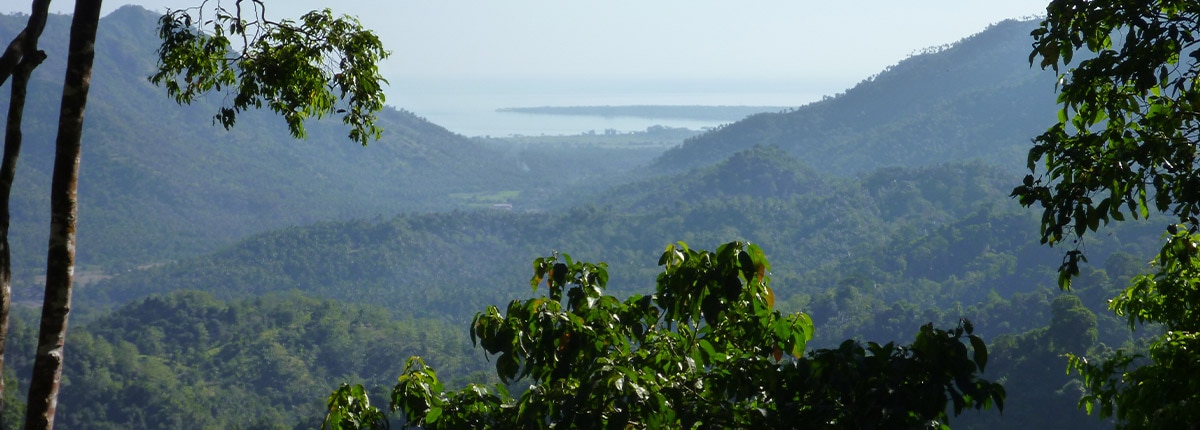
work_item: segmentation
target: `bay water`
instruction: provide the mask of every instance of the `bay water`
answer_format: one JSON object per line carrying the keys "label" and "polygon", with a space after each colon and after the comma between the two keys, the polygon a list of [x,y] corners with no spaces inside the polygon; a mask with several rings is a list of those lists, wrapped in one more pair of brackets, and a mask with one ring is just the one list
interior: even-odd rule
{"label": "bay water", "polygon": [[654,125],[702,130],[739,120],[733,117],[726,121],[713,121],[673,118],[613,117],[496,112],[501,108],[521,107],[610,106],[646,105],[798,107],[845,88],[839,84],[773,80],[572,79],[445,79],[396,77],[389,79],[388,104],[411,112],[456,133],[467,136],[508,137],[513,136],[568,135],[615,130],[620,133],[642,131]]}

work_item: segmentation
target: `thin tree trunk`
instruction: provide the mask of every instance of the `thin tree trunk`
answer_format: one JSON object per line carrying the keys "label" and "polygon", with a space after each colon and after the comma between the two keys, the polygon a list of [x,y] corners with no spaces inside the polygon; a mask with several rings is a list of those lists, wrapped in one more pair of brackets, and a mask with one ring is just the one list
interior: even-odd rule
{"label": "thin tree trunk", "polygon": [[52,429],[63,363],[63,355],[71,297],[75,252],[75,233],[77,214],[77,185],[83,122],[95,52],[94,47],[102,0],[77,0],[72,21],[66,74],[64,82],[51,192],[51,216],[49,246],[47,257],[46,284],[38,342],[27,406],[25,429]]}
{"label": "thin tree trunk", "polygon": [[[4,394],[4,361],[11,303],[11,251],[9,242],[10,212],[10,196],[22,140],[22,121],[29,77],[32,72],[47,56],[38,49],[38,42],[46,24],[50,0],[34,0],[26,27],[13,41],[0,59],[0,85],[12,74],[11,96],[6,125],[3,159],[0,163],[0,428],[8,428],[8,423],[4,422],[5,413]],[[14,62],[16,66],[11,68],[7,65]]]}
{"label": "thin tree trunk", "polygon": [[30,16],[25,29],[15,37],[10,42],[4,53],[0,57],[0,86],[4,83],[23,61],[25,56],[36,51],[37,42],[44,29],[48,14],[50,0],[34,0],[31,7]]}
{"label": "thin tree trunk", "polygon": [[6,128],[3,158],[0,162],[0,429],[9,428],[4,420],[4,395],[5,385],[3,376],[4,362],[11,304],[11,250],[9,241],[10,213],[10,197],[18,158],[23,138],[21,127],[29,77],[31,73],[45,58],[45,53],[39,52],[25,58],[12,75],[12,88]]}

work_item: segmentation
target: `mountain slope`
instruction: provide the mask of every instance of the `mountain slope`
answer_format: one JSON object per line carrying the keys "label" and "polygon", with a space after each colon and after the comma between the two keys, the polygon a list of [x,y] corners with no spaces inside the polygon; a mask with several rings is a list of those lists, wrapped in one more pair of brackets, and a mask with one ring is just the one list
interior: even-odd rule
{"label": "mountain slope", "polygon": [[739,150],[756,145],[776,145],[826,173],[852,175],[887,166],[921,167],[951,161],[977,159],[1014,169],[1023,166],[1029,139],[1044,130],[1055,113],[1054,72],[1030,68],[1027,60],[1032,22],[1005,21],[997,24],[946,49],[911,57],[837,96],[787,112],[758,114],[689,140],[661,156],[654,168],[677,171],[714,163]]}
{"label": "mountain slope", "polygon": [[[256,428],[267,429],[318,428],[326,410],[325,396],[343,382],[364,384],[374,396],[394,385],[396,376],[408,356],[417,355],[438,368],[440,376],[456,386],[471,373],[492,368],[472,346],[461,324],[449,325],[441,321],[391,318],[385,310],[371,305],[352,305],[295,294],[276,294],[233,302],[220,302],[201,292],[181,291],[135,301],[91,322],[73,327],[68,337],[63,383],[55,420],[59,427],[77,429],[200,429]],[[15,312],[8,345],[8,370],[24,377],[30,371],[37,333],[37,314],[20,307]],[[28,379],[23,379],[8,389],[27,391]],[[19,421],[11,421],[4,428],[14,428]]]}
{"label": "mountain slope", "polygon": [[[568,154],[523,153],[459,136],[403,110],[388,109],[379,116],[386,131],[383,140],[362,148],[346,140],[344,127],[333,120],[310,124],[308,140],[291,140],[281,119],[256,111],[243,116],[229,132],[211,124],[216,103],[177,106],[144,79],[153,69],[155,13],[127,6],[102,19],[93,89],[86,123],[80,186],[79,262],[124,267],[207,252],[252,233],[322,220],[390,216],[398,212],[451,210],[465,207],[463,199],[514,203],[520,209],[548,208],[579,201],[580,190],[596,190],[600,183],[620,183],[630,175],[578,175],[577,183],[562,173],[590,168],[594,163]],[[1028,23],[1004,22],[941,52],[913,57],[840,96],[787,113],[757,115],[692,140],[662,156],[654,171],[677,171],[713,164],[754,145],[775,145],[821,171],[848,175],[890,165],[925,166],[948,160],[981,158],[1006,166],[1021,162],[1027,142],[1053,110],[1052,80],[1024,63]],[[14,192],[13,238],[18,280],[28,280],[42,261],[50,170],[68,16],[52,16],[41,45],[51,56],[35,73],[26,120],[26,142]],[[19,15],[0,16],[0,37],[9,37],[25,23]],[[572,192],[576,198],[557,197]]]}
{"label": "mountain slope", "polygon": [[[408,112],[389,108],[379,114],[385,137],[365,148],[348,141],[345,128],[337,121],[310,122],[307,140],[290,139],[284,121],[262,111],[247,113],[230,132],[212,124],[215,102],[180,107],[166,97],[165,91],[148,83],[158,39],[154,32],[157,14],[129,5],[102,19],[98,35],[96,61],[85,127],[80,184],[79,259],[84,264],[124,262],[139,263],[207,251],[254,232],[320,220],[390,215],[403,211],[447,210],[456,207],[449,193],[491,193],[529,188],[536,176],[521,170],[513,156],[450,132]],[[51,15],[41,45],[50,58],[33,74],[24,130],[26,137],[14,192],[14,247],[19,266],[33,266],[43,259],[49,181],[69,16]],[[0,38],[7,40],[25,24],[22,15],[0,15]],[[7,90],[0,101],[7,106]]]}
{"label": "mountain slope", "polygon": [[[151,294],[180,289],[204,290],[222,298],[244,297],[294,288],[320,297],[383,305],[397,314],[460,320],[490,304],[500,304],[529,295],[529,262],[558,250],[578,260],[609,262],[610,288],[621,294],[646,292],[659,270],[655,265],[664,245],[682,240],[695,247],[711,248],[733,239],[757,242],[770,256],[776,278],[793,280],[779,285],[777,294],[784,297],[826,287],[799,281],[807,272],[885,245],[892,240],[908,241],[1005,199],[1012,178],[982,164],[950,165],[917,170],[891,169],[859,181],[822,177],[772,148],[760,147],[739,154],[720,165],[653,183],[630,185],[627,203],[582,207],[559,213],[529,213],[480,211],[402,215],[387,221],[326,222],[256,235],[219,252],[145,270],[137,270],[81,290],[78,297],[87,306],[124,303]],[[777,182],[756,175],[764,172],[793,172],[791,177],[772,173]],[[1013,206],[995,205],[989,212],[1012,213]],[[1030,232],[1035,232],[1033,218],[1025,216]],[[745,193],[744,189],[770,191],[757,195]]]}

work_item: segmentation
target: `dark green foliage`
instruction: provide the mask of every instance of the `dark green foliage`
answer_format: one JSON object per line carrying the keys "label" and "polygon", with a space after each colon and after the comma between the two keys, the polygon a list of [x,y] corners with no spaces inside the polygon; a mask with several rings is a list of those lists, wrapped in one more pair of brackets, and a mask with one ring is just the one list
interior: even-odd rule
{"label": "dark green foliage", "polygon": [[981,338],[972,334],[971,322],[963,320],[959,326],[949,331],[932,328],[932,324],[922,325],[911,345],[883,344],[868,342],[865,346],[852,340],[844,341],[837,349],[820,349],[795,362],[795,368],[785,367],[778,379],[784,382],[776,393],[794,396],[778,418],[770,423],[771,428],[809,428],[833,422],[838,428],[856,429],[915,428],[948,424],[947,407],[958,417],[964,410],[988,408],[994,404],[1002,412],[1005,408],[1006,391],[1001,385],[976,378],[989,361],[987,350]]}
{"label": "dark green foliage", "polygon": [[[433,369],[418,357],[410,358],[392,394],[391,408],[402,412],[407,424],[427,428],[755,428],[913,428],[945,425],[949,406],[956,416],[966,408],[1003,407],[1004,388],[976,377],[988,363],[987,348],[966,320],[950,332],[923,326],[911,346],[846,341],[838,349],[803,352],[814,331],[811,320],[803,312],[786,315],[774,310],[775,294],[769,286],[770,266],[758,246],[734,241],[712,252],[691,250],[684,244],[668,246],[661,258],[656,292],[649,296],[633,295],[623,301],[604,292],[608,276],[605,264],[574,263],[569,256],[538,258],[530,284],[536,289],[545,281],[549,295],[511,303],[504,314],[491,305],[471,322],[471,336],[496,362],[496,374],[504,382],[529,380],[530,387],[515,398],[499,383],[493,390],[476,384],[456,392],[445,390]],[[331,405],[330,415],[346,416],[340,405]]]}
{"label": "dark green foliage", "polygon": [[1051,348],[1062,353],[1083,354],[1097,341],[1098,336],[1096,315],[1086,308],[1076,296],[1064,295],[1055,299],[1052,305],[1052,316],[1048,334]]}
{"label": "dark green foliage", "polygon": [[1158,273],[1139,276],[1132,280],[1130,286],[1111,300],[1109,307],[1126,320],[1131,329],[1150,323],[1161,325],[1163,333],[1154,338],[1147,351],[1119,350],[1097,362],[1090,362],[1081,355],[1071,357],[1071,366],[1082,374],[1087,393],[1079,403],[1090,412],[1098,406],[1101,417],[1115,416],[1122,425],[1131,428],[1176,428],[1200,423],[1200,414],[1194,406],[1200,402],[1200,370],[1197,366],[1200,326],[1194,309],[1195,303],[1200,303],[1200,280],[1196,275],[1200,259],[1195,243],[1200,237],[1173,225],[1162,250],[1155,262]]}
{"label": "dark green foliage", "polygon": [[[997,336],[991,346],[993,366],[988,369],[1004,379],[1008,388],[1007,407],[1003,417],[981,415],[968,417],[963,421],[968,427],[1021,428],[1096,429],[1112,428],[1113,423],[1096,419],[1075,408],[1083,388],[1076,376],[1067,374],[1064,370],[1066,363],[1061,354],[1072,352],[1081,354],[1105,348],[1096,344],[1096,315],[1082,306],[1080,300],[1075,296],[1063,294],[1054,298],[1049,325],[1018,333]],[[1004,315],[1017,320],[1022,316],[993,313],[993,317]],[[1045,324],[1048,320],[1043,316],[1038,322]]]}
{"label": "dark green foliage", "polygon": [[[1200,76],[1200,52],[1196,48],[1200,19],[1200,3],[1184,0],[1163,0],[1149,2],[1057,0],[1048,5],[1046,19],[1031,33],[1035,41],[1028,62],[1060,72],[1059,120],[1037,138],[1028,156],[1029,174],[1013,192],[1024,206],[1041,205],[1041,242],[1055,244],[1071,240],[1076,246],[1063,255],[1058,285],[1067,290],[1088,260],[1080,241],[1108,222],[1150,217],[1151,213],[1165,213],[1176,221],[1167,226],[1154,267],[1155,273],[1138,277],[1111,301],[1110,308],[1135,328],[1147,323],[1161,325],[1162,331],[1149,346],[1146,356],[1123,349],[1091,361],[1080,355],[1071,355],[1071,367],[1081,373],[1086,394],[1079,405],[1104,417],[1115,416],[1122,428],[1188,428],[1200,425],[1200,333],[1194,308],[1200,301],[1200,279],[1197,275],[1200,205],[1200,171],[1197,167],[1197,131],[1200,127],[1200,88],[1194,86]],[[1083,59],[1068,70],[1077,56]]]}

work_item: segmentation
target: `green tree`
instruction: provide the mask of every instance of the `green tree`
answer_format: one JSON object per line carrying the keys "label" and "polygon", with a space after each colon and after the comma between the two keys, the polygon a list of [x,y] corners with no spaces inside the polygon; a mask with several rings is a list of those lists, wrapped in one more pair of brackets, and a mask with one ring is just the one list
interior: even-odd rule
{"label": "green tree", "polygon": [[382,131],[377,125],[375,113],[383,108],[385,98],[381,86],[387,83],[378,70],[378,63],[389,56],[378,37],[350,16],[335,17],[329,9],[309,12],[296,21],[286,20],[277,22],[266,19],[263,1],[234,0],[216,3],[210,10],[205,3],[195,8],[169,11],[159,20],[159,35],[163,42],[159,50],[158,70],[150,81],[164,86],[171,97],[181,104],[189,103],[210,91],[226,91],[226,103],[213,119],[228,129],[234,125],[238,114],[248,109],[266,107],[284,117],[294,137],[305,137],[303,120],[341,113],[343,122],[350,127],[349,139],[366,145],[370,139],[379,139]]}
{"label": "green tree", "polygon": [[[231,105],[222,107],[214,120],[230,128],[240,111],[265,106],[284,117],[295,137],[304,136],[303,119],[344,112],[343,121],[350,126],[349,138],[365,145],[370,138],[378,139],[382,131],[376,126],[374,113],[383,107],[382,83],[386,83],[375,65],[388,55],[376,36],[350,17],[335,18],[329,10],[307,13],[299,22],[266,20],[263,2],[236,0],[229,2],[203,2],[199,8],[169,12],[161,19],[159,71],[150,80],[164,85],[175,100],[186,104],[209,90],[236,89]],[[80,0],[75,3],[57,139],[51,190],[51,221],[41,325],[25,421],[26,428],[51,428],[60,384],[75,262],[75,234],[78,209],[76,198],[84,114],[88,97],[101,0]],[[0,84],[13,75],[13,92],[6,129],[5,154],[0,170],[0,235],[0,330],[6,330],[10,273],[7,240],[8,198],[20,143],[20,125],[28,74],[46,57],[36,46],[44,27],[49,1],[35,0],[27,27],[13,39],[0,59]],[[233,49],[227,35],[242,40],[241,49]],[[191,13],[200,17],[193,22]]]}
{"label": "green tree", "polygon": [[1073,295],[1062,295],[1054,299],[1051,305],[1051,318],[1048,335],[1052,351],[1060,353],[1084,354],[1096,343],[1098,338],[1097,319],[1096,315],[1086,308],[1078,297]]}
{"label": "green tree", "polygon": [[378,408],[371,405],[362,384],[351,385],[343,383],[330,397],[328,403],[329,412],[322,424],[322,428],[347,429],[374,428],[387,428],[389,424],[386,414]]}
{"label": "green tree", "polygon": [[[391,395],[391,410],[402,412],[407,425],[428,428],[773,428],[837,427],[842,428],[906,428],[944,425],[949,404],[956,414],[967,408],[1002,407],[1004,392],[1002,386],[976,378],[987,362],[987,349],[968,321],[947,332],[924,325],[910,346],[845,341],[838,349],[804,352],[813,332],[812,320],[803,313],[784,315],[774,309],[775,296],[769,284],[770,265],[757,245],[735,242],[719,246],[715,252],[690,250],[685,244],[668,246],[658,263],[662,266],[655,294],[621,299],[605,294],[607,265],[576,262],[566,255],[535,259],[531,287],[546,284],[548,295],[510,303],[504,313],[492,305],[474,317],[470,335],[494,360],[497,374],[503,383],[490,388],[473,384],[459,391],[447,391],[435,372],[418,357],[410,358]],[[326,428],[376,428],[378,409],[359,407],[370,404],[364,393],[344,387],[330,398]],[[519,380],[529,380],[528,388],[514,395],[507,389]]]}
{"label": "green tree", "polygon": [[[1111,309],[1127,319],[1132,329],[1143,323],[1161,324],[1163,331],[1150,346],[1147,358],[1121,351],[1097,362],[1074,356],[1070,362],[1082,375],[1089,393],[1079,402],[1089,411],[1098,406],[1101,417],[1115,415],[1123,428],[1189,428],[1200,424],[1200,317],[1195,309],[1200,302],[1200,234],[1200,171],[1196,168],[1200,126],[1200,69],[1196,35],[1200,33],[1200,2],[1193,0],[1124,1],[1054,0],[1048,5],[1046,18],[1032,34],[1034,41],[1030,62],[1058,70],[1061,108],[1057,123],[1035,139],[1027,164],[1031,172],[1013,193],[1024,206],[1039,205],[1043,208],[1041,226],[1043,243],[1058,244],[1071,239],[1077,246],[1066,252],[1060,269],[1060,286],[1065,289],[1087,259],[1078,243],[1102,224],[1131,217],[1144,219],[1157,210],[1177,219],[1165,232],[1163,247],[1154,262],[1154,273],[1134,278],[1131,285],[1110,302]],[[1076,56],[1083,60],[1069,68]]]}

